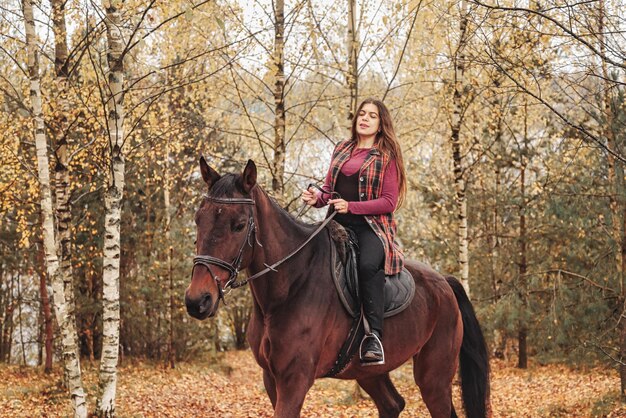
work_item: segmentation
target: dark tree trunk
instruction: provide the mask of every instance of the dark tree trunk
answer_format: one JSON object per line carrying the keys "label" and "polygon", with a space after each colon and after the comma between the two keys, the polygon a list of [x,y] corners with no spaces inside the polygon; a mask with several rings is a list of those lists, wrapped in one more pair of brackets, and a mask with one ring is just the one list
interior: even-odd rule
{"label": "dark tree trunk", "polygon": [[521,168],[520,183],[520,196],[519,218],[520,223],[519,238],[519,249],[520,253],[519,268],[519,288],[522,311],[518,334],[518,346],[519,350],[518,361],[518,368],[527,369],[527,325],[526,321],[527,301],[527,238],[526,215],[525,181],[526,171],[526,150],[528,138],[527,137],[527,107],[525,103],[524,136],[524,147],[520,157]]}
{"label": "dark tree trunk", "polygon": [[45,359],[44,372],[49,374],[52,370],[53,358],[53,325],[51,308],[47,285],[47,280],[44,262],[44,258],[43,245],[41,245],[37,254],[38,271],[40,279],[39,285],[40,286],[41,309],[43,320],[44,330],[43,335],[45,355]]}

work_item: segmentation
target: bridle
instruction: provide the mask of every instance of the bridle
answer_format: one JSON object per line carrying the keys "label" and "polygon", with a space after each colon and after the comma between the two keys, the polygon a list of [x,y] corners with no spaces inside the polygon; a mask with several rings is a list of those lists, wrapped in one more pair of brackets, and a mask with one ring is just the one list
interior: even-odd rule
{"label": "bridle", "polygon": [[[246,236],[242,243],[236,256],[233,261],[229,263],[219,258],[207,255],[196,255],[193,260],[193,269],[198,265],[204,265],[209,272],[213,280],[217,283],[219,291],[218,298],[224,300],[224,289],[230,288],[234,288],[233,284],[236,284],[236,278],[240,270],[246,243],[252,248],[254,244],[251,240],[252,236],[256,228],[254,217],[254,212],[248,217]],[[213,197],[205,194],[204,198],[215,203],[226,204],[234,204],[255,205],[255,201],[250,198],[233,198]],[[229,276],[225,284],[222,287],[220,278],[214,275],[211,269],[212,265],[220,267],[225,269],[229,272]]]}
{"label": "bridle", "polygon": [[[333,219],[337,212],[333,211],[304,242],[286,256],[271,265],[264,264],[266,268],[255,274],[237,283],[236,279],[240,270],[246,243],[253,249],[255,241],[261,247],[263,246],[258,240],[255,233],[256,227],[254,210],[248,219],[246,236],[242,243],[235,259],[230,263],[218,258],[207,255],[196,255],[193,260],[193,265],[192,272],[197,265],[201,265],[207,268],[212,278],[216,282],[218,289],[218,298],[225,302],[224,295],[224,289],[233,289],[244,286],[253,280],[271,271],[277,271],[275,268],[290,258],[298,252],[305,246]],[[240,197],[236,198],[216,197],[205,195],[204,198],[216,203],[223,204],[239,204],[255,206],[255,201],[251,198]],[[229,276],[224,285],[222,286],[221,280],[212,273],[211,266],[217,266],[229,271]],[[329,192],[314,184],[310,184],[309,187],[313,187],[325,193],[339,196],[338,192]],[[302,212],[303,208],[298,213],[298,217]]]}

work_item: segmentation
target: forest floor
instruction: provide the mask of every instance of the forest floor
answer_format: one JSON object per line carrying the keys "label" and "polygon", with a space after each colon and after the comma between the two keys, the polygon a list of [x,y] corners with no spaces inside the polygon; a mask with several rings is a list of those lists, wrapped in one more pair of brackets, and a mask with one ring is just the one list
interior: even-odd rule
{"label": "forest floor", "polygon": [[[173,371],[152,363],[126,361],[119,370],[117,404],[116,411],[118,417],[272,417],[271,406],[263,388],[261,371],[254,361],[250,351],[226,352],[216,364],[179,363]],[[574,369],[558,365],[544,366],[533,364],[526,370],[520,370],[505,362],[493,361],[492,366],[492,402],[494,417],[626,417],[626,406],[619,403],[619,379],[616,371],[598,368]],[[61,387],[61,372],[57,364],[52,375],[45,375],[41,368],[0,365],[0,417],[60,417],[71,416],[65,391]],[[302,417],[377,417],[373,403],[363,392],[356,391],[354,382],[328,379],[317,380],[307,397],[302,412]],[[401,417],[424,417],[428,415],[412,376],[412,367],[410,362],[392,373],[392,379],[407,402],[407,406]],[[89,407],[93,410],[97,388],[97,367],[86,365],[84,374],[85,386],[89,394]],[[454,404],[461,410],[459,387],[455,384]]]}

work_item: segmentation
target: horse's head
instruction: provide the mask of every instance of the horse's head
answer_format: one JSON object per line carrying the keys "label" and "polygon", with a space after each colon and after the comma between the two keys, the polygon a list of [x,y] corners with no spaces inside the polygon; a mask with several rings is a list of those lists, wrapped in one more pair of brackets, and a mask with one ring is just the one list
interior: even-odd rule
{"label": "horse's head", "polygon": [[195,215],[195,221],[197,226],[196,245],[196,254],[191,282],[185,293],[185,301],[188,313],[198,319],[204,319],[215,314],[225,285],[236,277],[238,271],[247,267],[250,263],[254,239],[254,202],[252,198],[252,189],[256,184],[256,166],[250,159],[241,175],[232,174],[220,175],[208,165],[202,156],[200,162],[201,174],[208,187],[208,191]]}

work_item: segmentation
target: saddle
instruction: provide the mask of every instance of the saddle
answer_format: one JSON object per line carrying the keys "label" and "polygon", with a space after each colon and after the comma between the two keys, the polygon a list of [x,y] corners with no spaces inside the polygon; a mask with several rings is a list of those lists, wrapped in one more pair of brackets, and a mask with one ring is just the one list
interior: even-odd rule
{"label": "saddle", "polygon": [[[333,268],[333,280],[337,289],[339,297],[344,307],[354,319],[361,314],[361,308],[358,280],[358,245],[355,234],[349,229],[344,228],[337,224],[339,228],[343,228],[348,236],[336,242],[332,247],[331,261]],[[384,293],[385,297],[384,308],[384,319],[402,312],[411,302],[415,292],[415,283],[411,274],[404,267],[401,272],[392,276],[385,276],[385,282]]]}
{"label": "saddle", "polygon": [[[361,309],[358,280],[358,244],[354,232],[341,226],[335,222],[331,222],[328,227],[334,245],[331,245],[331,266],[333,280],[340,299],[344,307],[353,320],[352,326],[333,366],[324,376],[328,377],[335,376],[343,371],[354,355],[359,344],[365,333],[365,319]],[[384,291],[385,298],[384,318],[388,318],[401,312],[409,306],[415,294],[415,283],[411,274],[404,267],[401,272],[392,276],[386,276]]]}

